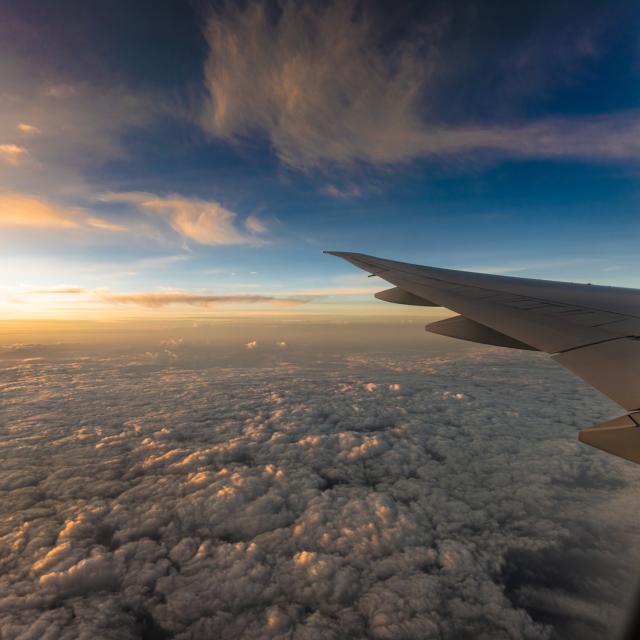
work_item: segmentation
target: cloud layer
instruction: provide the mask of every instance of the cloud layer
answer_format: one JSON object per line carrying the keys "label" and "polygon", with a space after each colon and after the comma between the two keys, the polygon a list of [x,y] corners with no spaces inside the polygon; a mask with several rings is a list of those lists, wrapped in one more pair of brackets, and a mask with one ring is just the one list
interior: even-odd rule
{"label": "cloud layer", "polygon": [[636,160],[640,155],[640,115],[636,110],[601,116],[503,122],[479,125],[474,123],[447,126],[434,115],[432,106],[440,99],[438,79],[455,71],[440,43],[441,25],[434,24],[403,40],[382,41],[384,30],[370,10],[351,1],[312,4],[287,1],[275,13],[264,2],[250,3],[244,8],[231,5],[211,15],[206,33],[210,54],[204,70],[205,84],[210,96],[203,115],[203,123],[214,135],[235,141],[259,132],[266,136],[283,162],[293,167],[305,169],[362,162],[385,165],[426,157],[486,153],[519,157],[584,158],[595,160]]}
{"label": "cloud layer", "polygon": [[240,343],[234,368],[200,345],[165,340],[156,354],[62,357],[47,351],[9,349],[0,369],[2,420],[9,428],[0,443],[3,567],[0,579],[0,629],[4,638],[139,637],[211,638],[490,638],[494,639],[600,638],[621,620],[632,582],[638,539],[631,524],[638,468],[577,443],[575,428],[607,417],[609,404],[545,358],[482,349],[464,357],[396,354],[321,356],[273,346],[265,361],[265,348],[248,349]]}

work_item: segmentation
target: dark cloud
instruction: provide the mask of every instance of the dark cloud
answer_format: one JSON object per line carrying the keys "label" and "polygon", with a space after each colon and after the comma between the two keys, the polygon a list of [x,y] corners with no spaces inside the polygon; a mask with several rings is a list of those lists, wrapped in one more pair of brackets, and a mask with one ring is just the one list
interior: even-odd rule
{"label": "dark cloud", "polygon": [[[576,429],[608,417],[611,405],[544,357],[480,349],[461,356],[351,355],[312,358],[273,346],[271,360],[260,367],[194,366],[185,343],[161,345],[175,357],[148,367],[149,356],[99,356],[82,359],[5,360],[0,375],[3,423],[8,427],[0,443],[3,543],[0,611],[3,638],[140,637],[175,638],[602,638],[623,619],[625,603],[632,590],[638,543],[632,507],[638,468],[577,443]],[[239,361],[258,355],[238,345]]]}

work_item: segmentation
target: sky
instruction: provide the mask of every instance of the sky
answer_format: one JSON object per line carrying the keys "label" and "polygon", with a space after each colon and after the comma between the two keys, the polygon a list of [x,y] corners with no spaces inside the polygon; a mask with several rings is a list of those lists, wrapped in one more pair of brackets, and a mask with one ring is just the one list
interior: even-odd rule
{"label": "sky", "polygon": [[0,311],[8,319],[141,316],[287,317],[291,318],[401,316],[416,314],[372,299],[371,293],[385,287],[321,251],[350,250],[417,263],[529,277],[638,286],[638,175],[640,151],[640,53],[637,37],[639,10],[636,2],[325,2],[185,2],[162,0],[153,3],[5,0],[0,10]]}
{"label": "sky", "polygon": [[621,408],[542,354],[490,347],[425,333],[424,324],[443,316],[443,310],[387,304],[371,295],[389,285],[322,251],[356,251],[409,262],[507,275],[639,287],[640,55],[638,2],[349,1],[309,2],[2,0],[0,15],[0,636],[11,640],[83,638],[325,640],[489,639],[504,640],[599,640],[623,628],[639,584],[638,466],[580,443],[576,431],[619,415]]}

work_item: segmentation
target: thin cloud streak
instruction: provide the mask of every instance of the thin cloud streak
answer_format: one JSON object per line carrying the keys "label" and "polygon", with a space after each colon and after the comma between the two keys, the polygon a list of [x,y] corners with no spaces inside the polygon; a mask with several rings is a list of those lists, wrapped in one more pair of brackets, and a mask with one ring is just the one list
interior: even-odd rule
{"label": "thin cloud streak", "polygon": [[120,305],[129,305],[150,308],[159,308],[173,306],[213,307],[219,305],[245,305],[264,304],[281,307],[295,307],[332,298],[359,296],[371,296],[383,287],[339,287],[313,288],[278,294],[258,294],[248,293],[218,294],[176,290],[129,292],[112,291],[105,288],[87,288],[75,285],[64,284],[48,287],[22,287],[17,290],[5,293],[10,296],[14,302],[22,304],[29,298],[31,303],[38,304],[38,299],[45,297],[51,301],[51,295],[65,303],[102,303]]}
{"label": "thin cloud streak", "polygon": [[301,305],[311,301],[310,297],[301,297],[282,298],[264,295],[219,295],[197,294],[182,292],[162,292],[154,293],[145,292],[141,293],[105,293],[97,294],[102,301],[156,308],[174,305],[185,305],[203,307],[208,307],[220,304],[266,304],[289,307]]}
{"label": "thin cloud streak", "polygon": [[478,153],[533,158],[572,158],[600,161],[630,161],[640,159],[640,111],[630,110],[606,115],[475,125],[445,126],[424,116],[430,112],[424,101],[437,93],[435,78],[448,62],[437,48],[422,41],[405,41],[383,54],[378,42],[374,22],[366,12],[357,15],[355,2],[337,2],[327,5],[303,5],[289,1],[282,4],[280,16],[274,20],[263,2],[241,9],[227,5],[226,10],[212,14],[206,32],[210,53],[203,75],[209,95],[202,117],[203,124],[213,135],[237,142],[258,132],[265,134],[283,163],[305,171],[333,165],[346,166],[359,162],[386,166],[422,158]]}
{"label": "thin cloud streak", "polygon": [[33,294],[41,294],[45,295],[52,294],[72,294],[70,295],[78,294],[82,294],[86,293],[86,289],[82,287],[70,285],[62,285],[46,288],[42,288],[36,289],[32,288],[27,290],[28,293]]}
{"label": "thin cloud streak", "polygon": [[208,307],[224,304],[265,304],[283,307],[293,307],[308,303],[321,296],[303,295],[285,295],[281,296],[257,294],[220,294],[198,293],[177,290],[153,292],[116,292],[105,289],[91,289],[73,285],[60,285],[49,287],[26,287],[17,292],[18,296],[24,295],[31,296],[69,296],[73,299],[85,302],[98,302],[122,305],[130,305],[151,308],[158,308],[177,305]]}

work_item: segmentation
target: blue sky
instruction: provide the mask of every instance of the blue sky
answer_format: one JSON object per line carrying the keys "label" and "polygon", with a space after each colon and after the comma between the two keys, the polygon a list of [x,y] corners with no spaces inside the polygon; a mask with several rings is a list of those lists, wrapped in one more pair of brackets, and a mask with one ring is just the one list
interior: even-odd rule
{"label": "blue sky", "polygon": [[7,1],[0,10],[0,221],[3,258],[0,306],[12,316],[36,314],[44,309],[114,308],[195,311],[278,309],[289,313],[356,308],[367,314],[383,309],[366,291],[377,286],[334,258],[322,255],[322,249],[353,250],[412,262],[514,275],[638,286],[640,111],[638,3],[560,2],[513,3],[471,2],[280,3],[110,2],[97,7],[78,2],[43,3]]}

